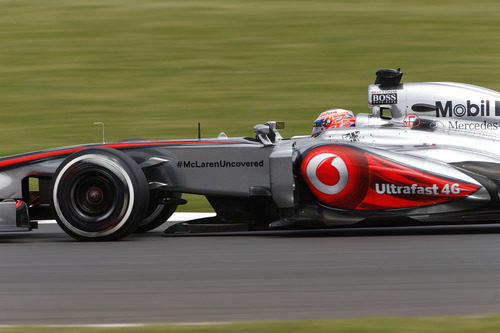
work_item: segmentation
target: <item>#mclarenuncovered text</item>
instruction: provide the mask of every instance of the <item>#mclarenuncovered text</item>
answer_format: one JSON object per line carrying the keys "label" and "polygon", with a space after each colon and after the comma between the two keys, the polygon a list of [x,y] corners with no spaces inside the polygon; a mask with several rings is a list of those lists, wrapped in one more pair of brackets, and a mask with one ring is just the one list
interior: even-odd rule
{"label": "#mclarenuncovered text", "polygon": [[264,160],[256,161],[226,161],[222,160],[220,161],[177,161],[177,168],[186,168],[184,169],[191,168],[257,168],[264,167]]}

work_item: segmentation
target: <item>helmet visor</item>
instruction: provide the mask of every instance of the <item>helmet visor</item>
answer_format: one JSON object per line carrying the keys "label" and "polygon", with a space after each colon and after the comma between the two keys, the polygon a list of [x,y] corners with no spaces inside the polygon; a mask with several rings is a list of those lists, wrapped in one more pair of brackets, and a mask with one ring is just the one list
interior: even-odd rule
{"label": "helmet visor", "polygon": [[320,120],[315,121],[313,125],[312,136],[315,137],[322,133],[324,129],[325,120],[324,119],[320,119]]}

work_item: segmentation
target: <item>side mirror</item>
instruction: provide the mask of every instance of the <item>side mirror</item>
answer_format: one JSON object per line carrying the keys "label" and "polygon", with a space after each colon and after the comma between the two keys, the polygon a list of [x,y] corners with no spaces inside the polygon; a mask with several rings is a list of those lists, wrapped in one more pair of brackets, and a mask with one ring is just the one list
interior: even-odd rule
{"label": "side mirror", "polygon": [[256,135],[260,142],[264,144],[266,146],[273,145],[273,144],[269,138],[270,128],[268,125],[259,124],[254,126],[254,131]]}
{"label": "side mirror", "polygon": [[254,126],[254,131],[258,139],[265,145],[271,145],[282,140],[282,138],[277,129],[285,129],[285,123],[283,122],[270,121],[263,125],[259,124]]}
{"label": "side mirror", "polygon": [[254,126],[254,131],[256,135],[262,135],[260,134],[267,135],[268,135],[270,131],[270,130],[269,126],[261,124],[259,124]]}

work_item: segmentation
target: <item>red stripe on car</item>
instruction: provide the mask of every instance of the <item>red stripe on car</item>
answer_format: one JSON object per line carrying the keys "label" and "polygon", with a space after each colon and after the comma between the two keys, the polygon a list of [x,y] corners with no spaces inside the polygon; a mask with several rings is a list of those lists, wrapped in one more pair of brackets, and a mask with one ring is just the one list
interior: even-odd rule
{"label": "red stripe on car", "polygon": [[105,144],[92,146],[94,145],[80,147],[70,148],[58,150],[39,153],[35,153],[28,155],[10,158],[0,161],[0,168],[16,164],[30,162],[36,160],[66,155],[88,148],[102,147],[115,148],[143,147],[150,146],[186,145],[213,144],[218,145],[235,144],[239,144],[243,142],[221,142],[199,141],[175,141],[171,142],[143,142],[125,143]]}

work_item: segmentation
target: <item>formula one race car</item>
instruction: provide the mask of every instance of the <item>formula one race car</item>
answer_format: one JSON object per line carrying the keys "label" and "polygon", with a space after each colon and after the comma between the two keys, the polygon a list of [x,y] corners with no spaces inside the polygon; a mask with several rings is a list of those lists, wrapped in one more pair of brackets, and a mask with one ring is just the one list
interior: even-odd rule
{"label": "formula one race car", "polygon": [[358,114],[355,120],[349,119],[347,128],[326,128],[323,120],[316,121],[314,135],[283,139],[278,131],[283,125],[277,121],[254,126],[255,138],[228,138],[224,135],[211,139],[160,141],[139,140],[69,147],[0,158],[0,225],[5,231],[16,227],[28,229],[39,219],[54,218],[68,234],[79,240],[115,240],[135,231],[147,231],[160,225],[183,203],[182,192],[205,195],[217,214],[215,218],[172,226],[170,232],[194,230],[199,227],[229,230],[236,226],[250,231],[272,228],[303,228],[347,226],[498,222],[500,215],[500,93],[476,86],[454,83],[400,83],[402,74],[399,70],[379,70],[375,84],[369,86],[369,104],[372,114]]}

